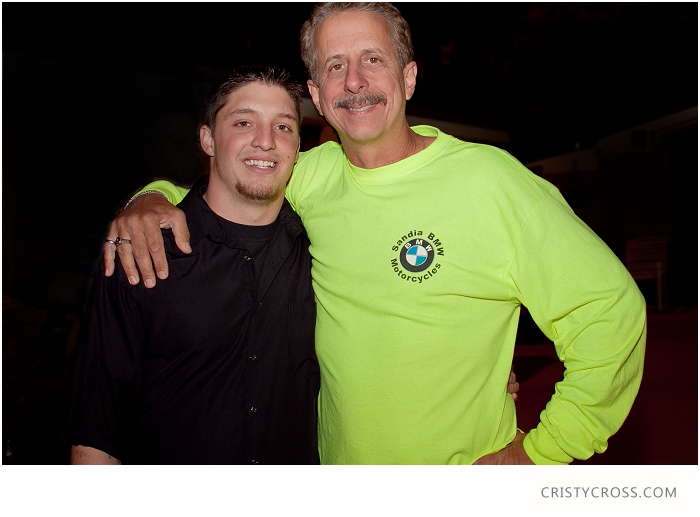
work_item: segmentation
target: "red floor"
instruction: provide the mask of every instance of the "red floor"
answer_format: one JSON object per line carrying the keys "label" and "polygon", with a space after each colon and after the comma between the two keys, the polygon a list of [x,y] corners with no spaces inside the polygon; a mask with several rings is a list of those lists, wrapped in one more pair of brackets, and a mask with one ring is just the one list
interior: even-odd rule
{"label": "red floor", "polygon": [[[697,307],[657,312],[650,308],[648,316],[648,335],[644,375],[638,396],[629,416],[618,433],[610,439],[607,451],[578,464],[617,465],[698,465],[698,330]],[[563,367],[557,360],[551,343],[516,345],[515,371],[521,384],[517,403],[519,427],[524,430],[534,427],[539,420],[539,414],[553,393],[554,384],[562,378]]]}

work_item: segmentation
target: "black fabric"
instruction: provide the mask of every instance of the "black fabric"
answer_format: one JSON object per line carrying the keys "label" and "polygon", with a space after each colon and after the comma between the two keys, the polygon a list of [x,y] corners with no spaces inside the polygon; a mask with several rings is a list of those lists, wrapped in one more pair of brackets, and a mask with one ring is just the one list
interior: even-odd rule
{"label": "black fabric", "polygon": [[276,221],[271,224],[262,226],[248,226],[229,221],[217,216],[219,222],[227,234],[239,238],[250,252],[254,266],[255,278],[259,278],[261,273],[264,262],[264,256],[267,245],[278,223]]}
{"label": "black fabric", "polygon": [[240,239],[227,233],[201,197],[207,186],[207,176],[200,178],[180,205],[187,215],[193,251],[188,256],[177,249],[171,232],[163,229],[170,276],[151,289],[129,285],[119,263],[112,277],[96,276],[75,354],[75,366],[69,428],[63,436],[67,443],[95,447],[120,459],[124,463],[171,464],[318,464],[316,403],[320,382],[319,370],[314,348],[315,303],[311,284],[309,242],[301,222],[286,200],[268,242],[259,276],[256,282],[250,253]]}

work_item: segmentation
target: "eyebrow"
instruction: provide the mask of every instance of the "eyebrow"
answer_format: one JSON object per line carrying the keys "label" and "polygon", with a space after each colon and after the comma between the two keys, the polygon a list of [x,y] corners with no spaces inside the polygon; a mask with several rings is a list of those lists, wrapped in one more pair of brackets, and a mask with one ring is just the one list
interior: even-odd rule
{"label": "eyebrow", "polygon": [[[364,55],[374,53],[379,54],[383,56],[385,54],[380,48],[372,47],[370,48],[362,49],[360,54]],[[325,60],[324,65],[326,65],[333,60],[340,59],[344,58],[345,54],[335,54],[330,56]]]}
{"label": "eyebrow", "polygon": [[[223,120],[225,120],[232,116],[239,115],[244,114],[242,115],[251,114],[257,114],[260,112],[254,109],[246,108],[240,108],[229,111]],[[281,112],[277,114],[277,117],[288,119],[293,122],[297,122],[297,117],[286,112]]]}

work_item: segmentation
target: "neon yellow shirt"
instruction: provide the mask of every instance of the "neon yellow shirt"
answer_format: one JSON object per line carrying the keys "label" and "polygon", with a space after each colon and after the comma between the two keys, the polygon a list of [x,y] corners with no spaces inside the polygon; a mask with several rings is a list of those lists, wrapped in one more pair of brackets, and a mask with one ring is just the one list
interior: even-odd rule
{"label": "neon yellow shirt", "polygon": [[[351,166],[338,143],[327,143],[302,154],[287,189],[287,198],[300,215],[311,239],[312,273],[318,308],[316,343],[322,380],[319,402],[319,450],[324,464],[467,464],[510,443],[516,431],[515,405],[506,391],[521,304],[526,306],[543,332],[551,339],[567,370],[536,426],[525,439],[524,448],[534,463],[563,464],[602,452],[629,412],[641,380],[646,333],[645,302],[633,279],[609,248],[574,213],[554,186],[533,174],[507,153],[490,146],[462,142],[429,126],[417,126],[417,133],[438,138],[424,151],[391,165],[371,170]],[[175,204],[187,191],[159,181],[144,188],[162,190]]]}

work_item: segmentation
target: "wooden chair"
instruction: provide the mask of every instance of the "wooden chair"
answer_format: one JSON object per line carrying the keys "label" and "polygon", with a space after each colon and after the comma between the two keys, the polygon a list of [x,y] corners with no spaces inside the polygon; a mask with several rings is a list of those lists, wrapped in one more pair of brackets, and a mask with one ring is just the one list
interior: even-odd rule
{"label": "wooden chair", "polygon": [[666,295],[666,264],[668,243],[666,237],[654,236],[643,236],[627,240],[625,254],[625,265],[633,278],[637,280],[656,280],[656,291],[657,307],[660,311],[665,307]]}

